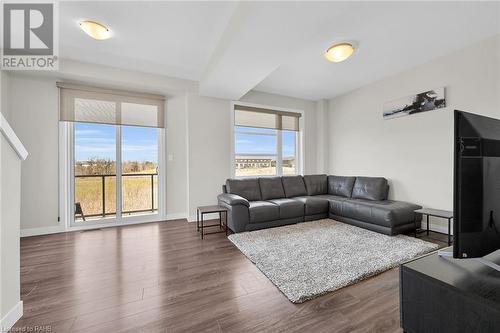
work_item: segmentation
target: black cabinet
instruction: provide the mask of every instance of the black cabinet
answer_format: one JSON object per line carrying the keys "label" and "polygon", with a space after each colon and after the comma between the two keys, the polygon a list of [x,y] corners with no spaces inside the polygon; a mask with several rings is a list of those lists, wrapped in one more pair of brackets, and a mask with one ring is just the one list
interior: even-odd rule
{"label": "black cabinet", "polygon": [[[447,333],[475,333],[500,333],[500,273],[476,261],[470,260],[446,258],[440,257],[434,253],[401,265],[400,270],[400,292],[401,326],[406,333]],[[486,257],[494,262],[500,263],[500,250]]]}

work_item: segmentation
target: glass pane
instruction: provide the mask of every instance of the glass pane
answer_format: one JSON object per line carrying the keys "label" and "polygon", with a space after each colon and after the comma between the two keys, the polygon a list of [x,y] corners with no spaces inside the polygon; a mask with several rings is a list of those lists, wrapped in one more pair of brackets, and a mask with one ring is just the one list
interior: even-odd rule
{"label": "glass pane", "polygon": [[85,220],[113,217],[116,213],[116,129],[114,125],[83,123],[76,122],[74,125],[74,145],[75,163],[74,167],[75,181],[75,222],[82,222],[85,216]]}
{"label": "glass pane", "polygon": [[155,128],[130,126],[122,126],[122,215],[143,214],[157,212],[158,206],[157,202],[158,198],[158,130]]}
{"label": "glass pane", "polygon": [[235,176],[253,176],[276,175],[276,163],[277,141],[277,131],[273,129],[254,128],[250,127],[235,126]]}
{"label": "glass pane", "polygon": [[292,131],[282,130],[282,165],[283,169],[282,174],[285,175],[293,175],[297,174],[297,138],[298,132]]}

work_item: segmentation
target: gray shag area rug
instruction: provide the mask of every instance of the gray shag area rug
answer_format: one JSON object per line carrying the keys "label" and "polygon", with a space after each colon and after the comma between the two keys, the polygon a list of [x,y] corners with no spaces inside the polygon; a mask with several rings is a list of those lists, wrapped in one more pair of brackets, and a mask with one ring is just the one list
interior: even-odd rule
{"label": "gray shag area rug", "polygon": [[438,245],[415,238],[402,235],[394,236],[389,236],[328,219],[287,226],[229,235],[229,240],[258,267],[284,294],[292,303],[300,303],[352,284],[395,267],[401,263],[416,257],[438,249]]}

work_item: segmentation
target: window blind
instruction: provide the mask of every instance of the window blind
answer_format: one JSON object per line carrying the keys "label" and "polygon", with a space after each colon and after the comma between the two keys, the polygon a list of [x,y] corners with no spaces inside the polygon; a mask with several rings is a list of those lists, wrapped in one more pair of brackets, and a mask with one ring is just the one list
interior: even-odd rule
{"label": "window blind", "polygon": [[274,129],[283,130],[299,131],[299,120],[302,114],[298,113],[281,111],[269,109],[238,105],[234,105],[235,121],[235,126],[253,127]]}
{"label": "window blind", "polygon": [[59,117],[60,121],[101,123],[109,124],[165,128],[165,97],[160,95],[141,93],[94,87],[70,83],[61,82],[57,82],[59,93],[60,102],[59,107]]}

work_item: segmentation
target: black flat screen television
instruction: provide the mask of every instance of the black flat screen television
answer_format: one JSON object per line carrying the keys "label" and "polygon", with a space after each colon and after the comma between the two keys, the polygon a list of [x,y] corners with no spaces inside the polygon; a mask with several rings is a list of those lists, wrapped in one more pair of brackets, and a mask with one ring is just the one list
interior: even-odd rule
{"label": "black flat screen television", "polygon": [[482,257],[500,248],[500,120],[455,110],[455,117],[454,179],[454,235],[453,258],[473,258]]}

